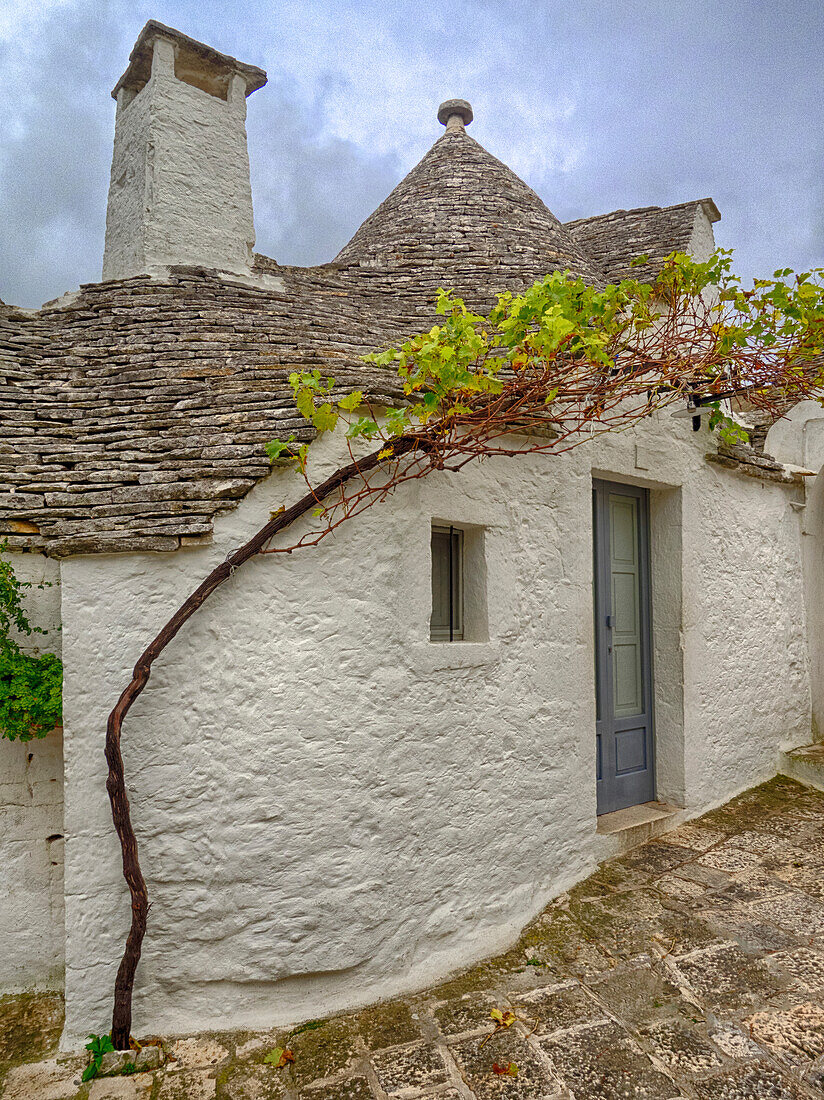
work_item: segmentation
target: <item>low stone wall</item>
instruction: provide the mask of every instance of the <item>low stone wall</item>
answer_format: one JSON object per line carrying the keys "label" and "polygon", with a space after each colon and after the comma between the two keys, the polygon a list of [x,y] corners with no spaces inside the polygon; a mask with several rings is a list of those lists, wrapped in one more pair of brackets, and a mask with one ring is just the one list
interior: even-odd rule
{"label": "low stone wall", "polygon": [[43,739],[29,742],[11,742],[0,739],[0,994],[34,988],[62,988],[64,957],[63,849],[63,748],[62,729],[57,729]]}

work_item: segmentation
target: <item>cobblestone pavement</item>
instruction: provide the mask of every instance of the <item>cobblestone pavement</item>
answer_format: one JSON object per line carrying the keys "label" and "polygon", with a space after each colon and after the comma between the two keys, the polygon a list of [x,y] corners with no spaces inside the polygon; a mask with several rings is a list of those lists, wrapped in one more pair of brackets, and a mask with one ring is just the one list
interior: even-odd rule
{"label": "cobblestone pavement", "polygon": [[[163,1039],[169,1059],[161,1070],[78,1085],[82,1059],[53,1054],[60,1023],[60,1004],[55,996],[3,999],[0,1009],[0,1096],[5,1100],[426,1100],[538,1100],[543,1097],[609,1100],[613,1098],[721,1100],[797,1100],[824,1096],[824,795],[781,777],[603,867],[546,909],[511,950],[418,995],[278,1033],[237,1032]],[[263,1060],[278,1045],[294,1052],[294,1062],[279,1070]],[[515,1022],[493,1034],[492,1009],[515,1013]],[[494,1072],[515,1063],[517,1075]]]}

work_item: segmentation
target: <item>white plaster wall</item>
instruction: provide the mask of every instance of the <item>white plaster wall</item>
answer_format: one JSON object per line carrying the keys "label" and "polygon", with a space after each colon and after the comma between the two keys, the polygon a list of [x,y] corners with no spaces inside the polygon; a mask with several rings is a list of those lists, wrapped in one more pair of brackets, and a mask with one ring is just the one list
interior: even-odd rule
{"label": "white plaster wall", "polygon": [[[683,526],[682,493],[679,487],[652,487],[650,494],[650,538],[652,621],[654,734],[656,765],[656,791],[658,799],[676,806],[685,806],[687,801],[684,747],[684,640],[682,628],[683,618]],[[657,462],[642,457],[643,464],[658,466]]]}
{"label": "white plaster wall", "polygon": [[174,77],[174,47],[169,41],[156,41],[151,78],[139,94],[126,106],[124,92],[118,106],[108,207],[103,279],[121,278],[174,264],[194,264],[240,272],[249,270],[255,241],[246,129],[245,81],[239,76],[232,77],[228,100],[223,100]]}
{"label": "white plaster wall", "polygon": [[[798,523],[788,491],[706,464],[707,435],[668,418],[563,457],[499,460],[404,487],[390,501],[357,518],[317,549],[258,559],[237,573],[197,614],[166,651],[124,727],[124,755],[141,855],[153,902],[135,999],[136,1031],[286,1023],[408,990],[504,946],[549,898],[591,870],[604,846],[595,832],[591,496],[592,474],[647,484],[659,495],[666,524],[682,524],[657,544],[681,559],[668,570],[660,558],[654,585],[684,611],[661,621],[676,653],[655,655],[684,673],[684,712],[663,725],[686,743],[666,748],[692,814],[774,774],[779,743],[808,740],[810,724]],[[129,915],[105,790],[103,747],[106,717],[141,649],[203,575],[299,490],[291,472],[278,471],[218,525],[215,546],[175,554],[80,558],[62,563],[66,645],[67,1020],[64,1046],[108,1025],[110,991]],[[430,521],[434,518],[484,526],[489,642],[433,645],[428,642]],[[332,445],[326,441],[313,449],[316,479]]]}
{"label": "white plaster wall", "polygon": [[714,804],[775,774],[777,744],[809,742],[811,724],[809,670],[801,565],[799,516],[789,504],[798,490],[756,480],[731,492],[729,472],[714,466],[700,482],[690,481],[683,489],[685,709],[685,761],[688,798]]}
{"label": "white plaster wall", "polygon": [[697,209],[690,241],[686,249],[687,253],[699,262],[706,262],[712,255],[716,247],[712,222],[704,205],[700,205]]}
{"label": "white plaster wall", "polygon": [[810,469],[817,473],[824,464],[824,408],[821,401],[806,400],[798,403],[770,427],[765,440],[765,451],[781,462]]}
{"label": "white plaster wall", "polygon": [[824,738],[824,409],[818,400],[805,400],[797,404],[771,426],[765,441],[765,451],[781,461],[813,472],[816,476],[805,476],[804,500],[799,499],[799,517],[802,527],[802,539],[808,648],[810,665],[813,725],[812,736],[817,740]]}
{"label": "white plaster wall", "polygon": [[[32,988],[60,988],[63,983],[64,938],[63,921],[63,786],[62,732],[56,729],[45,738],[25,742],[0,740],[0,994]],[[27,590],[26,607],[31,623],[49,630],[49,634],[21,641],[28,647],[60,653],[60,605],[59,566],[54,562],[39,554],[11,554],[10,559],[19,578],[38,585],[50,581],[52,587]]]}
{"label": "white plaster wall", "polygon": [[806,482],[806,505],[802,517],[805,590],[809,648],[813,722],[813,740],[824,740],[824,469]]}

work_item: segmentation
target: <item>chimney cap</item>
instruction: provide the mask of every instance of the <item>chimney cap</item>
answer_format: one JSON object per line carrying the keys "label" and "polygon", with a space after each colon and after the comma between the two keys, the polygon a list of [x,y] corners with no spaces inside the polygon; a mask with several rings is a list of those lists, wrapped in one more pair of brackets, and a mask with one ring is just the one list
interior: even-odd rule
{"label": "chimney cap", "polygon": [[112,91],[112,97],[116,99],[118,91],[123,87],[141,89],[147,82],[151,73],[153,45],[156,38],[164,38],[171,41],[177,48],[213,69],[224,72],[227,83],[231,74],[237,73],[246,80],[246,97],[267,83],[267,74],[263,69],[242,62],[155,20],[149,20],[142,29],[129,56],[129,64]]}
{"label": "chimney cap", "polygon": [[438,120],[442,125],[446,126],[450,118],[456,115],[460,117],[463,124],[468,125],[473,121],[473,111],[469,102],[463,99],[450,99],[443,102],[439,107],[437,115]]}

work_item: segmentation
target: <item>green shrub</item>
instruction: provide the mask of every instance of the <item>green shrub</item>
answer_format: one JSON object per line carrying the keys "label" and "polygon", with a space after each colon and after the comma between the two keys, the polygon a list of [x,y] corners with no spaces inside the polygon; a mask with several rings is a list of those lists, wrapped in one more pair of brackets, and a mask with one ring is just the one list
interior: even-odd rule
{"label": "green shrub", "polygon": [[[23,652],[11,631],[26,636],[49,633],[30,623],[23,604],[25,589],[47,587],[50,582],[35,585],[17,578],[11,563],[0,556],[0,736],[13,740],[27,741],[47,735],[62,720],[62,685],[63,667],[60,658],[51,653],[35,654]],[[7,542],[0,544],[0,554],[7,550]]]}

